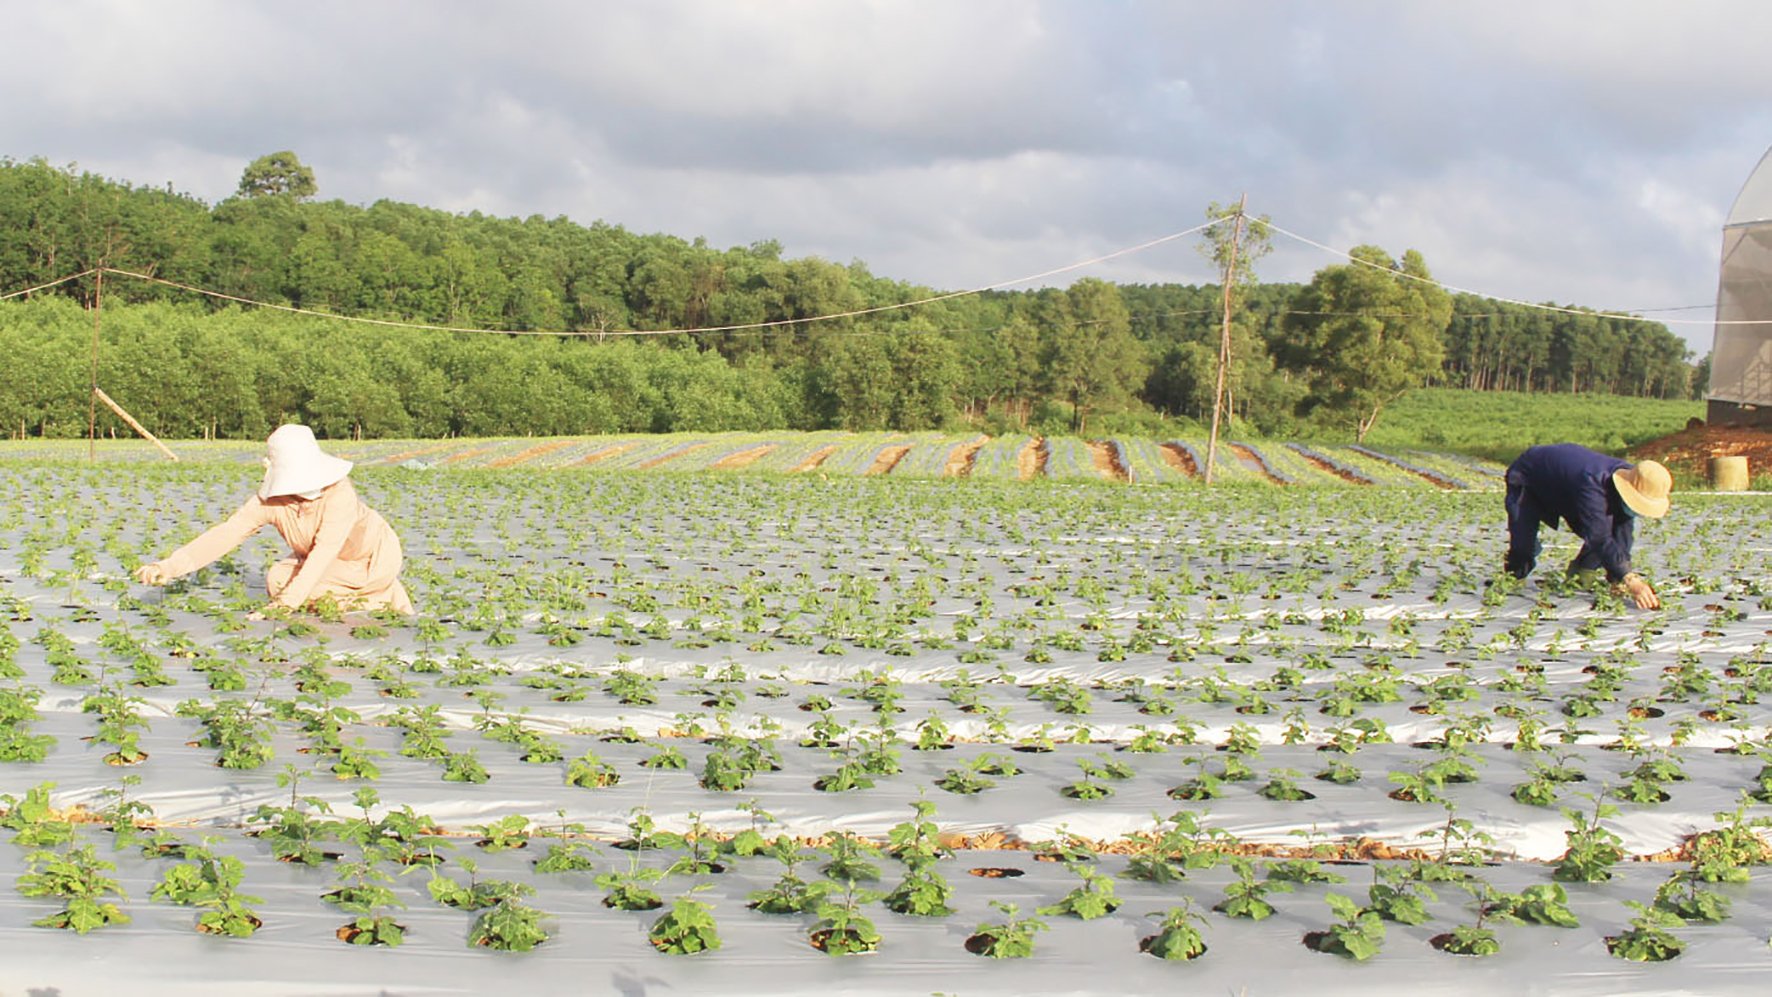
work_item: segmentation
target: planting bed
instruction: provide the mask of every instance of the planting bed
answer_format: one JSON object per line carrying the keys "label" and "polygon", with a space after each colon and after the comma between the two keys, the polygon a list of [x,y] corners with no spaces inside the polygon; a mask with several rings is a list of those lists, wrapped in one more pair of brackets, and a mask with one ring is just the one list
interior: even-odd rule
{"label": "planting bed", "polygon": [[[888,444],[933,472],[944,439],[908,436],[871,442],[830,477],[517,471],[499,462],[539,444],[497,445],[462,461],[503,470],[462,471],[364,467],[353,478],[403,536],[418,618],[247,622],[267,564],[283,553],[268,533],[203,573],[159,591],[123,579],[228,512],[257,482],[249,467],[0,462],[0,828],[0,992],[137,993],[575,992],[686,993],[1487,992],[1636,993],[1757,991],[1772,964],[1760,821],[1772,812],[1772,769],[1762,757],[1772,691],[1772,505],[1757,497],[1678,496],[1673,515],[1640,528],[1638,560],[1667,603],[1648,614],[1553,570],[1575,552],[1568,533],[1546,534],[1545,571],[1524,586],[1495,576],[1505,538],[1497,495],[1415,488],[1124,486],[1077,474],[1088,455],[1053,450],[1078,483],[885,479],[862,474]],[[1260,456],[1301,478],[1311,456],[1387,482],[1415,472],[1370,453],[1270,448]],[[1404,453],[1403,461],[1476,486],[1480,468]],[[752,445],[716,436],[691,452],[709,466]],[[634,469],[697,440],[623,452]],[[1128,475],[1156,476],[1151,453],[1122,451]],[[547,464],[596,452],[576,443],[532,456]],[[650,893],[663,905],[630,912],[606,903]]]}

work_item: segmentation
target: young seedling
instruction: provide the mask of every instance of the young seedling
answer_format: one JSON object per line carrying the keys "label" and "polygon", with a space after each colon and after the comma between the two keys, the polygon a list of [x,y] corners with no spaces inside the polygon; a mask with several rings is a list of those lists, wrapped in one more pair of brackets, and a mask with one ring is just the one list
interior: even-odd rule
{"label": "young seedling", "polygon": [[92,845],[70,845],[61,851],[37,850],[25,856],[31,869],[18,877],[17,888],[24,896],[56,898],[65,902],[61,910],[32,922],[36,926],[73,930],[80,935],[107,925],[128,923],[131,918],[106,896],[125,897],[117,881],[104,873],[116,870],[116,864],[99,859]]}
{"label": "young seedling", "polygon": [[1666,929],[1680,926],[1684,923],[1679,915],[1637,902],[1626,901],[1626,905],[1637,912],[1626,931],[1606,938],[1607,950],[1615,957],[1632,961],[1655,962],[1670,960],[1683,952],[1685,943]]}
{"label": "young seedling", "polygon": [[720,948],[722,943],[718,935],[716,922],[711,906],[694,898],[694,894],[711,884],[702,884],[674,900],[671,910],[659,917],[650,928],[647,938],[654,948],[665,954],[687,955]]}
{"label": "young seedling", "polygon": [[1437,900],[1437,896],[1432,889],[1410,875],[1410,871],[1406,866],[1388,865],[1373,865],[1374,883],[1369,889],[1367,910],[1376,913],[1385,920],[1407,925],[1420,925],[1432,920],[1424,904]]}
{"label": "young seedling", "polygon": [[849,880],[841,893],[826,890],[817,906],[817,920],[808,938],[813,946],[832,956],[866,953],[877,950],[881,942],[881,937],[874,923],[858,911],[861,905],[880,899],[878,892],[857,889],[855,880]]}
{"label": "young seedling", "polygon": [[489,947],[495,950],[526,952],[545,942],[551,937],[545,926],[546,914],[508,896],[482,912],[473,924],[468,941],[471,946]]}
{"label": "young seedling", "polygon": [[906,875],[897,888],[883,898],[883,905],[893,912],[909,916],[930,917],[941,917],[953,914],[953,909],[946,904],[953,894],[952,888],[936,869],[935,860],[928,858],[914,858],[907,861]]}
{"label": "young seedling", "polygon": [[1003,913],[1004,921],[981,923],[965,941],[966,949],[976,955],[994,958],[1023,958],[1032,954],[1034,947],[1034,936],[1037,932],[1047,930],[1049,926],[1037,918],[1020,916],[1018,905],[993,900],[990,905]]}
{"label": "young seedling", "polygon": [[809,884],[797,875],[797,868],[805,859],[798,844],[785,835],[775,839],[770,848],[770,854],[785,868],[781,877],[768,889],[752,893],[749,898],[751,908],[767,914],[799,914],[814,909],[822,894],[831,884],[823,882]]}
{"label": "young seedling", "polygon": [[1193,910],[1191,898],[1184,898],[1182,905],[1159,914],[1155,913],[1148,916],[1160,918],[1158,933],[1140,940],[1140,951],[1168,960],[1192,960],[1204,954],[1207,948],[1199,928],[1207,922],[1204,916]]}
{"label": "young seedling", "polygon": [[1604,789],[1599,793],[1585,794],[1594,804],[1593,817],[1572,808],[1564,808],[1563,813],[1574,825],[1566,833],[1567,851],[1553,871],[1553,878],[1562,882],[1600,882],[1612,879],[1611,867],[1624,858],[1622,838],[1599,823],[1604,819],[1618,814],[1617,808],[1603,801]]}
{"label": "young seedling", "polygon": [[1090,920],[1108,915],[1117,909],[1121,902],[1115,895],[1113,877],[1085,863],[1071,863],[1067,867],[1082,879],[1082,883],[1073,889],[1055,904],[1039,908],[1037,912],[1044,915],[1071,915],[1083,920]]}
{"label": "young seedling", "polygon": [[1325,930],[1307,933],[1304,938],[1305,945],[1316,951],[1338,955],[1357,961],[1363,961],[1380,952],[1386,933],[1383,920],[1377,913],[1362,909],[1349,898],[1338,893],[1328,893],[1324,898],[1332,910],[1341,920]]}

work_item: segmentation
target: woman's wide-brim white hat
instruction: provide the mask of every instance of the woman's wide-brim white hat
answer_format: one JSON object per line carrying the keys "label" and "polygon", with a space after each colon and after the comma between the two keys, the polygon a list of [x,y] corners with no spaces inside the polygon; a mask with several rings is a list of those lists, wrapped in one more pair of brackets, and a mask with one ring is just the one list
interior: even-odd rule
{"label": "woman's wide-brim white hat", "polygon": [[323,489],[346,477],[353,467],[352,462],[326,454],[319,447],[310,428],[299,424],[285,424],[274,431],[267,439],[266,474],[257,495],[263,499],[306,493]]}

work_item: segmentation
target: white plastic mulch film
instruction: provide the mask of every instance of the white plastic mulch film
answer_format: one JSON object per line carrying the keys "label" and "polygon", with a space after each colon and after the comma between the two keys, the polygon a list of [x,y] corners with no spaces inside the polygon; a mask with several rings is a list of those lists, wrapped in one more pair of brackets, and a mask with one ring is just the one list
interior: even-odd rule
{"label": "white plastic mulch film", "polygon": [[[1747,181],[1733,205],[1724,228],[1711,376],[1710,398],[1757,407],[1772,406],[1772,150],[1768,151]],[[1758,325],[1730,325],[1741,322],[1763,322]]]}
{"label": "white plastic mulch film", "polygon": [[[127,994],[1558,993],[1763,992],[1772,915],[1757,821],[1772,814],[1772,771],[1762,761],[1772,688],[1772,508],[1763,498],[1678,496],[1672,515],[1640,524],[1636,565],[1659,585],[1665,609],[1640,613],[1599,586],[1565,581],[1574,538],[1547,532],[1539,574],[1520,587],[1497,575],[1506,538],[1499,495],[1382,488],[1179,488],[822,478],[359,470],[358,489],[403,535],[417,620],[246,621],[279,548],[268,531],[212,569],[160,591],[127,582],[131,565],[171,550],[251,493],[251,467],[10,461],[0,455],[0,696],[7,715],[0,803],[0,993]],[[1330,900],[1376,906],[1385,886],[1418,896],[1421,922],[1381,921],[1381,947],[1361,962],[1306,946],[1306,935],[1350,926]],[[193,906],[168,902],[172,885],[239,860],[233,893],[261,924],[248,938],[197,932],[221,902],[198,888]],[[690,956],[658,952],[647,933],[683,897],[706,906],[721,945]],[[77,899],[42,889],[51,869],[85,867],[87,899],[130,919],[81,932],[36,924],[72,915]],[[526,953],[473,944],[490,911],[534,911],[548,938]],[[994,960],[967,948],[979,926],[1034,917],[1029,955]],[[830,956],[812,944],[820,927],[859,916],[878,932],[874,953]],[[795,880],[828,889],[821,912],[764,914],[753,898]],[[1198,929],[1205,953],[1172,962],[1140,950],[1169,920]],[[896,912],[888,899],[914,872],[945,882],[945,898],[922,915]],[[405,930],[399,947],[347,944],[339,930],[363,916],[388,916]],[[1511,903],[1564,890],[1563,927],[1506,917]],[[1665,962],[1631,962],[1608,951],[1637,921],[1639,951],[1684,950]],[[623,883],[657,892],[662,908],[631,912],[605,903]],[[1252,886],[1274,912],[1259,920],[1218,911]],[[1480,958],[1440,950],[1459,930],[1500,947]],[[1590,878],[1559,873],[1582,827]],[[466,910],[475,890],[519,905]],[[378,894],[366,915],[332,902]],[[1656,899],[1713,921],[1656,913]]]}

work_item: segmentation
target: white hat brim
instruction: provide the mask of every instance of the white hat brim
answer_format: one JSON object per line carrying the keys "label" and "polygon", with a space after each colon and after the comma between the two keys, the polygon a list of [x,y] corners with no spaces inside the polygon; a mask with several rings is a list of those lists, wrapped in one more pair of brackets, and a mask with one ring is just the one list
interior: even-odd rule
{"label": "white hat brim", "polygon": [[268,468],[257,494],[262,499],[305,493],[325,488],[346,477],[354,467],[353,462],[317,451],[292,465],[275,465]]}

